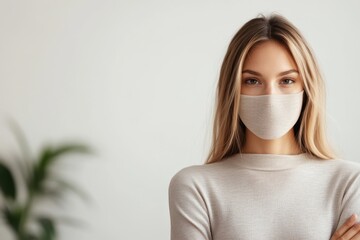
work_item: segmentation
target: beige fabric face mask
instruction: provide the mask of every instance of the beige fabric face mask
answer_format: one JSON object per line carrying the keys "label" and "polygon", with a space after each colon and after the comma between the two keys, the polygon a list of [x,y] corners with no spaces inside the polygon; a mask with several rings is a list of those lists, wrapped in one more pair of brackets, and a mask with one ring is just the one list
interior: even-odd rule
{"label": "beige fabric face mask", "polygon": [[241,94],[240,99],[240,107],[239,112],[240,118],[246,127],[257,136],[260,138],[269,140],[279,138],[286,134],[295,124],[301,113],[303,98],[303,89],[301,92],[293,94],[276,94],[252,96],[253,95],[245,95]]}

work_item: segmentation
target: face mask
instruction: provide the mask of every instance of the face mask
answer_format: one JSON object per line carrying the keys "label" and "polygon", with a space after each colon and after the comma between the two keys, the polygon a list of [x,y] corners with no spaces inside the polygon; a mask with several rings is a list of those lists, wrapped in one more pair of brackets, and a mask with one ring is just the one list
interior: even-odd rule
{"label": "face mask", "polygon": [[286,134],[295,124],[300,116],[303,99],[303,91],[293,94],[261,95],[255,96],[241,94],[240,99],[240,107],[239,112],[240,118],[246,127],[257,136],[260,138],[269,140],[279,138]]}

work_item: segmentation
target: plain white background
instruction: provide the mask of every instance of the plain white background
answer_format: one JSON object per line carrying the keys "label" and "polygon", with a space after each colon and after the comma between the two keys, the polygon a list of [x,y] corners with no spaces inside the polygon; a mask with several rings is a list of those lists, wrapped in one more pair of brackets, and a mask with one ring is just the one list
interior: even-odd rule
{"label": "plain white background", "polygon": [[[209,146],[211,135],[211,120],[216,86],[222,61],[230,40],[242,24],[261,13],[277,12],[284,15],[300,29],[314,51],[326,81],[327,91],[327,120],[331,140],[343,157],[351,161],[359,161],[360,112],[359,107],[360,95],[359,58],[360,54],[359,1],[171,1],[64,0],[60,1],[38,0],[28,1],[0,0],[0,70],[1,152],[16,151],[16,146],[5,120],[9,116],[17,120],[25,132],[35,153],[44,142],[60,142],[66,139],[78,139],[94,146],[99,154],[91,157],[74,157],[64,161],[72,163],[58,169],[83,188],[92,198],[91,204],[87,204],[70,194],[63,206],[52,209],[65,215],[82,219],[86,224],[80,228],[61,225],[59,231],[61,240],[136,239],[169,239],[170,229],[168,206],[168,185],[172,176],[183,167],[204,162]],[[1,222],[0,236],[2,240],[12,239]]]}

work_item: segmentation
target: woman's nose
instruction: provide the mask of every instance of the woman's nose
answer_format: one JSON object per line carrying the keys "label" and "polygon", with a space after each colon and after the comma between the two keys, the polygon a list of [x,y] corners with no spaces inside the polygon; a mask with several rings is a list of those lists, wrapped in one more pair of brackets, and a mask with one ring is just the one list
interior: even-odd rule
{"label": "woman's nose", "polygon": [[267,83],[265,86],[263,94],[265,95],[278,94],[279,94],[279,90],[276,88],[275,84],[271,83]]}

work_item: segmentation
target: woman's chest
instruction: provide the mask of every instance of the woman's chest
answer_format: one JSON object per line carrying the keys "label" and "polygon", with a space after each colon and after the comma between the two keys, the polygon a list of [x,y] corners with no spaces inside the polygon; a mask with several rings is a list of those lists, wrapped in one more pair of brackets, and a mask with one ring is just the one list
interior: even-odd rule
{"label": "woman's chest", "polygon": [[309,240],[313,239],[322,240],[320,239],[329,240],[337,223],[337,203],[336,196],[328,188],[325,183],[321,183],[311,179],[299,181],[296,177],[271,178],[271,175],[265,176],[250,176],[240,182],[233,179],[232,184],[228,184],[211,197],[211,202],[208,203],[210,220],[212,233],[214,240],[220,239],[224,240],[229,239],[299,239]]}

